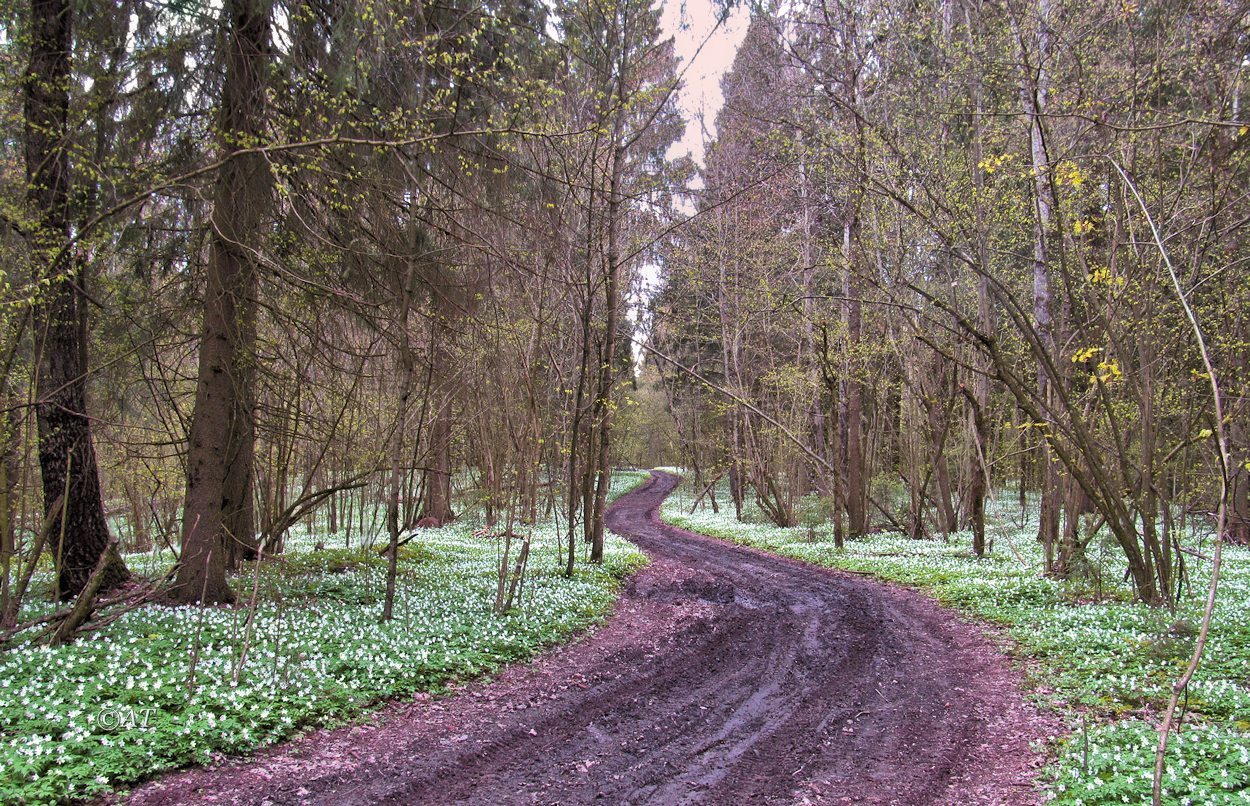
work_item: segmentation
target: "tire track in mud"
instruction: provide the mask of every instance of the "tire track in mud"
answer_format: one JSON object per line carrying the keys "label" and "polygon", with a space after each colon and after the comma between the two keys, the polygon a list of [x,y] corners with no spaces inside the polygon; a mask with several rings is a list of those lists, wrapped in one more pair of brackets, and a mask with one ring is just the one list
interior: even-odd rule
{"label": "tire track in mud", "polygon": [[685,532],[658,522],[657,508],[678,481],[673,475],[657,474],[645,486],[619,499],[608,513],[608,526],[646,550],[653,562],[629,582],[610,622],[576,643],[442,700],[389,706],[372,725],[321,731],[246,759],[177,774],[138,789],[132,803],[714,803],[1035,803],[1033,771],[1040,762],[1028,744],[1055,729],[1022,701],[1017,677],[981,633],[919,594]]}

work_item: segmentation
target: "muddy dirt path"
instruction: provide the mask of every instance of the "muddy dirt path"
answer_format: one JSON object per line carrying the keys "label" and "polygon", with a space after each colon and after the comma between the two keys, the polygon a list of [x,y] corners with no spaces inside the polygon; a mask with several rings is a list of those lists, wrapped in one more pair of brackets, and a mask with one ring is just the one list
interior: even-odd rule
{"label": "muddy dirt path", "polygon": [[659,524],[655,511],[677,479],[661,475],[613,505],[607,523],[651,554],[653,563],[631,580],[610,622],[580,641],[448,698],[389,706],[368,725],[317,732],[249,759],[176,774],[139,788],[131,803],[585,803],[951,803],[1020,804],[1038,802],[1030,741],[1054,729],[1021,700],[1016,676],[980,632],[916,593],[745,549]]}

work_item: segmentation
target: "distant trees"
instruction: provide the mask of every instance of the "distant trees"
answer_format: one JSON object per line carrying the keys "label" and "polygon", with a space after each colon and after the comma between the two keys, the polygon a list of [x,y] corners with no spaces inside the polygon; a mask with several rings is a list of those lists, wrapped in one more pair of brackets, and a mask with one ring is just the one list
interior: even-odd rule
{"label": "distant trees", "polygon": [[[559,518],[569,526],[559,561],[571,574],[582,544],[589,561],[601,559],[606,499],[617,442],[614,423],[635,367],[629,333],[636,270],[672,217],[673,168],[664,153],[682,126],[672,101],[676,82],[671,44],[659,39],[658,12],[649,2],[531,4],[525,0],[416,6],[387,0],[229,0],[219,10],[128,0],[114,9],[34,0],[0,7],[5,85],[19,90],[26,107],[3,124],[27,153],[9,153],[3,182],[5,278],[0,496],[0,609],[11,622],[38,554],[53,553],[66,597],[81,589],[114,532],[126,549],[173,548],[180,556],[170,596],[176,602],[230,602],[229,574],[244,560],[281,551],[288,529],[312,523],[346,543],[386,536],[396,545],[418,524],[444,523],[478,501],[501,531],[526,542],[537,518]],[[126,578],[125,565],[109,563],[106,586]],[[40,491],[31,483],[36,455],[42,468]],[[99,471],[92,453],[92,430],[100,442]],[[28,79],[11,67],[29,60]]]}
{"label": "distant trees", "polygon": [[[1247,287],[1236,270],[1244,256],[1245,128],[1239,118],[1244,38],[1225,8],[1183,9],[1157,2],[1105,7],[1076,0],[1033,0],[1000,4],[950,0],[924,7],[887,1],[867,4],[801,3],[777,17],[758,14],[729,79],[697,222],[676,238],[656,325],[665,346],[802,436],[798,473],[779,462],[785,447],[752,448],[750,409],[693,384],[678,393],[678,422],[718,423],[733,466],[772,519],[787,522],[785,502],[814,491],[832,497],[835,531],[856,534],[875,522],[919,536],[971,527],[977,554],[989,549],[983,510],[993,487],[1008,481],[1038,494],[1047,571],[1064,577],[1084,574],[1087,550],[1101,528],[1119,547],[1139,597],[1159,604],[1176,597],[1186,562],[1176,542],[1181,521],[1217,509],[1210,397],[1201,363],[1145,214],[1153,212],[1172,262],[1185,266],[1182,291],[1206,327],[1237,344]],[[1244,361],[1231,349],[1218,360],[1219,381],[1237,397]],[[734,295],[712,315],[684,299],[702,285],[717,296]],[[752,66],[767,48],[780,53],[766,74]],[[725,168],[725,155],[749,142],[752,153]],[[768,81],[789,74],[792,92],[773,93]],[[752,180],[763,164],[789,180]],[[820,400],[805,425],[798,399]],[[1244,496],[1244,466],[1232,482],[1233,496]],[[1244,538],[1245,528],[1234,516],[1226,537]],[[736,378],[743,354],[756,379]],[[1230,434],[1246,412],[1235,403]],[[796,402],[775,395],[788,385]]]}
{"label": "distant trees", "polygon": [[556,84],[572,103],[566,108],[570,128],[583,132],[560,158],[574,186],[565,215],[566,225],[572,228],[567,275],[579,331],[573,338],[578,362],[567,382],[572,396],[567,444],[567,575],[573,573],[579,517],[591,562],[602,560],[607,492],[610,487],[614,420],[621,401],[621,381],[630,373],[632,345],[622,336],[634,267],[648,251],[654,225],[663,218],[663,186],[667,147],[681,132],[673,101],[677,81],[671,42],[658,39],[659,13],[648,0],[626,0],[620,3],[570,2],[557,8],[566,48],[567,83]]}
{"label": "distant trees", "polygon": [[[687,192],[690,167],[666,157],[683,124],[673,102],[679,71],[650,1],[412,5],[385,0],[231,0],[218,11],[129,0],[116,7],[34,0],[2,5],[3,159],[0,454],[0,610],[10,622],[38,553],[54,556],[62,596],[79,592],[114,534],[129,549],[170,546],[180,552],[177,601],[229,601],[228,572],[250,555],[281,551],[285,532],[303,522],[351,544],[447,521],[477,503],[510,546],[498,608],[520,587],[534,521],[550,516],[564,525],[558,560],[566,572],[601,557],[607,492],[622,440],[647,446],[638,404],[669,409],[672,432],[706,496],[725,478],[738,512],[750,500],[779,525],[827,516],[840,540],[884,525],[919,537],[972,528],[976,553],[992,550],[984,508],[1004,482],[1040,499],[1048,572],[1080,576],[1098,534],[1111,534],[1141,599],[1169,602],[1186,578],[1177,530],[1218,503],[1208,386],[1161,253],[1177,265],[1185,300],[1213,334],[1209,353],[1227,397],[1229,538],[1250,536],[1246,414],[1246,130],[1241,119],[1245,38],[1232,9],[1151,2],[1106,7],[1082,0],[803,2],[754,18],[726,87],[692,222],[679,222],[674,196]],[[635,390],[639,270],[658,265],[666,283],[648,311],[656,386]],[[105,562],[106,585],[126,579],[124,564]]]}
{"label": "distant trees", "polygon": [[[758,18],[750,25],[732,70],[724,79],[725,105],[718,119],[720,135],[707,154],[703,213],[673,237],[674,247],[664,260],[665,283],[657,304],[656,342],[668,357],[763,407],[770,416],[803,434],[812,426],[813,402],[826,400],[822,383],[802,366],[814,367],[820,324],[812,320],[792,330],[781,324],[796,312],[810,310],[820,214],[810,173],[793,163],[793,126],[786,127],[786,99],[803,90],[785,59],[781,41],[767,20]],[[774,425],[752,410],[734,404],[662,360],[656,366],[665,376],[672,408],[682,434],[683,454],[692,458],[699,490],[715,479],[728,476],[735,506],[739,509],[748,490],[770,518],[782,525],[794,525],[796,499],[808,488],[809,462]],[[834,434],[826,432],[815,449],[829,456]]]}

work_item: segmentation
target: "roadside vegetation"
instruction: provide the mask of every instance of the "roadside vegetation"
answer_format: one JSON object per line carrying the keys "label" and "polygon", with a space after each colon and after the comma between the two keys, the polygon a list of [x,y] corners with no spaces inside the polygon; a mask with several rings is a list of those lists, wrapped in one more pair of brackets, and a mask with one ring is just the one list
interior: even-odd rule
{"label": "roadside vegetation", "polygon": [[[536,528],[535,551],[518,606],[505,615],[493,614],[501,549],[499,539],[475,534],[481,525],[469,517],[438,529],[424,530],[399,551],[399,582],[392,621],[378,620],[385,590],[386,562],[375,547],[316,548],[325,535],[305,534],[290,537],[284,555],[246,565],[235,581],[240,590],[257,593],[254,609],[246,598],[233,608],[142,606],[98,631],[60,647],[20,645],[0,654],[0,803],[51,802],[96,796],[167,769],[209,761],[218,754],[241,754],[290,737],[301,730],[349,720],[390,698],[445,691],[450,685],[492,673],[505,663],[527,659],[602,619],[611,610],[620,581],[646,561],[628,542],[608,534],[603,564],[579,564],[572,579],[563,576],[561,532],[555,523]],[[616,473],[613,498],[648,478],[643,473]],[[126,557],[131,570],[161,567],[150,555]],[[53,606],[37,595],[24,619]],[[39,585],[52,585],[51,569],[40,574]]]}
{"label": "roadside vegetation", "polygon": [[[0,0],[0,649],[0,784],[38,799],[73,781],[75,795],[347,712],[363,702],[461,677],[525,654],[602,613],[615,577],[605,522],[614,466],[683,463],[700,492],[727,482],[727,508],[780,529],[722,528],[789,553],[914,584],[1011,632],[1081,736],[1058,749],[1057,798],[1140,800],[1150,723],[1159,722],[1151,804],[1245,793],[1245,638],[1230,615],[1245,607],[1245,547],[1250,545],[1250,42],[1245,3],[1154,0],[798,0],[794,2],[533,0],[222,0],[215,2]],[[141,703],[149,666],[224,743],[208,748],[184,722],[139,750],[84,722],[103,705]],[[697,61],[718,52],[720,99],[695,114]],[[388,545],[387,556],[329,549],[341,524]],[[251,686],[301,701],[253,721]],[[480,508],[502,544],[455,526]],[[294,555],[292,528],[316,520],[327,528]],[[345,691],[323,695],[297,670],[331,681],[341,665]],[[994,490],[1019,489],[1027,518],[1002,509]],[[448,648],[402,647],[428,623]],[[194,611],[154,610],[153,601],[202,606]],[[535,543],[527,527],[560,515]],[[202,704],[237,695],[242,711]],[[882,526],[914,540],[873,537]]]}
{"label": "roadside vegetation", "polygon": [[[1182,544],[1188,551],[1186,588],[1194,594],[1181,596],[1175,612],[1135,603],[1114,546],[1091,546],[1091,566],[1082,582],[1068,581],[1040,575],[1042,547],[1036,540],[1035,509],[1018,510],[1015,499],[1001,498],[986,511],[991,550],[980,560],[972,553],[970,532],[954,532],[947,541],[913,539],[890,532],[847,541],[837,549],[828,523],[783,528],[772,524],[749,502],[739,522],[731,506],[714,513],[705,501],[691,513],[695,492],[685,480],[661,510],[665,523],[820,565],[868,575],[923,591],[951,608],[1001,629],[1040,706],[1055,710],[1066,722],[1070,734],[1055,741],[1046,781],[1055,802],[1075,804],[1141,803],[1150,799],[1158,719],[1176,679],[1192,654],[1209,570],[1210,535],[1190,530]],[[1229,546],[1225,551],[1220,598],[1213,617],[1207,653],[1184,698],[1184,725],[1170,747],[1163,792],[1167,803],[1250,803],[1250,622],[1250,550]]]}

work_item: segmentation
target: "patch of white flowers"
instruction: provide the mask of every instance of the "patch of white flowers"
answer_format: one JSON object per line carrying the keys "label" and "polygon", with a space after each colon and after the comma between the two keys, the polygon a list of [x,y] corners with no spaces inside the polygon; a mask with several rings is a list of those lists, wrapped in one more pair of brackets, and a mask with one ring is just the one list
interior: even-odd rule
{"label": "patch of white flowers", "polygon": [[[57,649],[25,645],[0,654],[0,802],[35,802],[92,796],[163,769],[208,759],[214,754],[244,752],[289,736],[297,727],[340,719],[386,697],[436,689],[453,679],[464,679],[532,654],[603,616],[614,602],[617,579],[646,560],[630,543],[609,534],[602,567],[582,565],[572,580],[557,572],[558,526],[538,529],[521,607],[501,618],[492,613],[501,547],[495,539],[474,537],[472,524],[458,524],[421,533],[418,559],[402,563],[393,622],[378,621],[386,576],[377,559],[336,567],[318,553],[296,573],[264,573],[260,579],[260,605],[249,627],[247,608],[146,607],[130,612],[99,633]],[[620,475],[616,495],[645,479],[645,474]],[[250,597],[252,578],[248,574],[235,582],[244,603]],[[287,548],[293,558],[310,542],[299,541]],[[44,607],[41,603],[22,613],[24,618]],[[244,636],[251,639],[244,658]]]}
{"label": "patch of white flowers", "polygon": [[[1127,720],[1118,723],[1090,727],[1087,733],[1078,731],[1063,746],[1053,786],[1054,800],[1067,803],[1149,803],[1158,734],[1151,724],[1138,720]],[[1164,802],[1201,804],[1250,803],[1250,731],[1227,725],[1199,724],[1190,726],[1170,740],[1168,762],[1162,782]]]}

